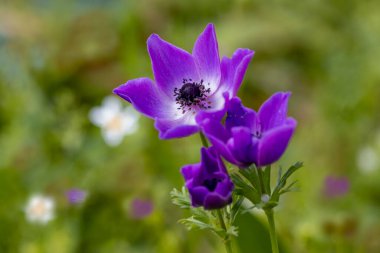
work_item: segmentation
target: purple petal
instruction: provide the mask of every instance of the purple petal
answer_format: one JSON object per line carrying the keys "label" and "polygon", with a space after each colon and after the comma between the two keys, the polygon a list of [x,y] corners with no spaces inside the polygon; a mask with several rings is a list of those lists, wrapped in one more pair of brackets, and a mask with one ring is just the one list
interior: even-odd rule
{"label": "purple petal", "polygon": [[227,103],[229,99],[229,94],[227,91],[223,93],[219,92],[216,92],[207,98],[207,102],[208,102],[211,108],[212,109],[206,110],[211,113],[215,113],[219,112],[223,114],[223,117],[226,111],[226,107],[225,106]]}
{"label": "purple petal", "polygon": [[224,57],[221,62],[221,70],[222,78],[221,82],[222,86],[221,89],[224,91],[229,91],[230,96],[232,97],[236,96],[238,90],[241,84],[243,79],[249,63],[254,55],[254,51],[247,49],[237,49],[233,55],[231,59]]}
{"label": "purple petal", "polygon": [[220,62],[217,39],[216,36],[214,26],[213,24],[208,24],[204,31],[198,38],[194,45],[193,52],[194,59],[198,67],[200,77],[206,82],[204,83],[210,83],[210,87],[212,91],[215,91],[219,85],[221,76]]}
{"label": "purple petal", "polygon": [[181,168],[181,172],[185,180],[186,181],[191,180],[198,172],[200,168],[200,164],[191,164],[193,165],[188,165],[184,166]]}
{"label": "purple petal", "polygon": [[264,103],[260,108],[258,115],[260,122],[262,131],[264,132],[269,129],[282,125],[286,121],[287,117],[287,110],[288,100],[290,96],[290,92],[278,92],[273,95],[266,101]]}
{"label": "purple petal", "polygon": [[181,118],[172,120],[162,119],[156,119],[155,126],[155,127],[159,132],[159,138],[162,139],[182,138],[193,134],[199,131],[199,127],[190,121],[185,117]]}
{"label": "purple petal", "polygon": [[229,175],[228,174],[228,172],[226,167],[224,163],[221,158],[221,154],[216,151],[218,150],[213,147],[215,151],[215,152],[218,157],[217,161],[218,165],[217,165],[219,169],[220,173],[225,174]]}
{"label": "purple petal", "polygon": [[216,192],[222,196],[226,196],[231,195],[231,193],[234,187],[233,183],[229,180],[231,179],[228,179],[223,182],[219,183],[215,191]]}
{"label": "purple petal", "polygon": [[233,184],[229,178],[227,171],[219,155],[213,147],[209,148],[202,147],[201,152],[202,159],[200,164],[188,165],[182,168],[182,173],[185,178],[187,188],[190,194],[193,207],[202,206],[207,209],[211,209],[220,208],[230,203],[231,201],[231,196],[233,188]]}
{"label": "purple petal", "polygon": [[223,173],[227,172],[227,170],[224,164],[221,160],[219,155],[214,147],[207,148],[203,147],[202,146],[201,153],[201,162],[203,169],[204,174],[214,174],[218,172],[223,172]]}
{"label": "purple petal", "polygon": [[257,127],[257,120],[256,113],[254,110],[247,108],[243,106],[240,99],[236,97],[234,97],[229,101],[226,121],[226,125],[227,129],[230,129],[237,126],[243,126],[248,128],[254,131]]}
{"label": "purple petal", "polygon": [[260,141],[259,146],[259,150],[257,166],[265,166],[271,164],[275,162],[282,156],[285,151],[294,132],[295,128],[297,124],[295,120],[289,117],[287,121],[283,126],[280,126],[269,131],[264,133]]}
{"label": "purple petal", "polygon": [[[197,114],[195,119],[197,124],[198,124],[206,135],[211,135],[225,142],[226,142],[230,135],[223,125],[222,125],[221,121],[224,116],[227,109],[226,105],[222,110],[214,111],[201,111]],[[228,102],[228,94],[224,92],[224,100],[227,105]]]}
{"label": "purple petal", "polygon": [[244,164],[242,164],[238,161],[237,161],[229,148],[228,149],[227,143],[223,142],[219,139],[212,136],[208,136],[208,138],[217,151],[229,162],[236,165],[240,166]]}
{"label": "purple petal", "polygon": [[189,192],[190,194],[192,205],[195,207],[202,206],[204,202],[205,197],[208,195],[208,191],[206,187],[200,186],[196,187],[194,187],[192,188],[188,187]]}
{"label": "purple petal", "polygon": [[245,127],[235,127],[231,129],[232,135],[232,139],[230,139],[227,145],[231,151],[235,159],[239,161],[239,162],[245,166],[242,167],[248,166],[256,161],[257,161],[257,156],[258,140],[252,137],[252,135],[249,129]]}
{"label": "purple petal", "polygon": [[218,139],[223,142],[225,142],[229,139],[230,135],[228,132],[220,122],[208,119],[204,120],[203,120],[200,126],[203,130],[207,137],[209,137],[211,136]]}
{"label": "purple petal", "polygon": [[229,132],[223,126],[220,121],[219,115],[207,114],[203,112],[198,114],[196,119],[198,124],[211,143],[220,154],[228,161],[234,164],[237,164],[237,162],[232,155],[226,145],[227,141],[231,136]]}
{"label": "purple petal", "polygon": [[174,88],[180,88],[183,83],[183,79],[191,79],[196,81],[200,81],[195,62],[192,55],[185,51],[163,40],[158,35],[154,34],[148,38],[147,43],[152,65],[154,75],[158,86],[169,98],[173,98],[174,102]]}
{"label": "purple petal", "polygon": [[207,210],[218,209],[223,207],[232,202],[232,200],[231,196],[229,196],[225,198],[215,193],[210,193],[212,194],[208,194],[204,201],[204,208]]}
{"label": "purple petal", "polygon": [[[218,92],[215,93],[207,98],[207,104],[208,102],[211,108],[206,110],[202,110],[198,112],[196,117],[205,118],[209,117],[220,121],[225,115],[227,110],[227,106],[229,99],[229,93],[227,92],[222,93]],[[201,115],[203,116],[198,116]]]}
{"label": "purple petal", "polygon": [[151,118],[162,117],[167,118],[171,118],[175,116],[176,110],[175,105],[171,104],[165,97],[162,93],[158,91],[153,82],[153,81],[148,78],[137,78],[129,81],[113,90],[114,93],[129,102],[134,106],[136,110],[147,116]]}
{"label": "purple petal", "polygon": [[204,172],[210,174],[218,171],[219,170],[217,161],[218,157],[217,157],[213,148],[208,148],[202,147],[201,150],[201,162],[203,169]]}

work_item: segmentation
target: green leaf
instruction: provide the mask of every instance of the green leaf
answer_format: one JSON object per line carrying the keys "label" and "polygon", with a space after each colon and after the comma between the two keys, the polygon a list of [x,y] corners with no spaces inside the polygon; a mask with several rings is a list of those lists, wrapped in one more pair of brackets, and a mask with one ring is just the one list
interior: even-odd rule
{"label": "green leaf", "polygon": [[174,188],[170,193],[170,198],[171,196],[172,203],[184,209],[190,209],[191,207],[191,202],[188,194],[186,191],[185,187],[182,187],[182,191],[178,191],[178,190]]}
{"label": "green leaf", "polygon": [[290,192],[298,190],[296,189],[298,188],[293,188],[293,186],[299,181],[297,180],[295,181],[294,181],[285,188],[281,190],[280,190],[279,194],[281,195],[287,192]]}
{"label": "green leaf", "polygon": [[288,192],[294,192],[300,190],[297,188],[292,186],[294,186],[297,182],[298,184],[298,180],[297,180],[293,182],[288,186],[280,191],[279,194],[281,195]]}
{"label": "green leaf", "polygon": [[[178,222],[184,225],[188,230],[199,229],[207,229],[211,231],[217,235],[224,240],[229,237],[238,235],[238,228],[232,225],[235,219],[241,208],[244,197],[238,195],[235,203],[231,206],[227,207],[225,215],[225,229],[220,226],[220,222],[218,217],[214,212],[205,210],[201,207],[197,208],[192,207],[190,199],[185,187],[182,187],[182,190],[173,189],[170,193],[171,198],[173,203],[178,206],[185,209],[189,209],[192,215],[191,217],[179,220]],[[239,177],[240,182],[244,189],[247,185],[243,178]],[[252,188],[246,189],[245,190],[252,193]],[[234,193],[236,194],[236,190]]]}
{"label": "green leaf", "polygon": [[286,184],[287,179],[296,171],[303,166],[302,162],[297,162],[297,163],[291,166],[282,177],[279,184],[279,185],[282,189]]}
{"label": "green leaf", "polygon": [[278,173],[277,184],[275,185],[279,185],[280,182],[282,177],[282,169],[283,171],[282,166],[280,166],[279,169]]}
{"label": "green leaf", "polygon": [[259,179],[257,172],[257,169],[255,165],[253,164],[249,167],[244,169],[240,169],[239,171],[241,175],[243,175],[250,183],[252,188],[253,187],[258,192],[259,192],[261,196],[260,182]]}
{"label": "green leaf", "polygon": [[188,230],[197,229],[213,229],[213,226],[209,224],[204,222],[197,219],[192,216],[191,217],[184,219],[179,220],[179,224],[180,223],[184,225],[185,225]]}
{"label": "green leaf", "polygon": [[227,230],[227,235],[238,237],[238,227],[234,226],[230,226]]}
{"label": "green leaf", "polygon": [[[286,185],[287,181],[288,178],[296,171],[303,166],[302,162],[297,162],[289,168],[281,178],[279,178],[278,182],[275,189],[274,190],[271,197],[271,201],[278,202],[279,200],[280,195],[288,191],[290,191],[290,187],[292,187],[295,183],[296,182],[291,183],[290,186],[281,192]],[[279,175],[281,175],[281,167],[280,170]]]}
{"label": "green leaf", "polygon": [[241,211],[242,214],[249,213],[250,213],[251,210],[255,208],[261,208],[257,205],[252,205],[254,206],[247,207],[243,207]]}
{"label": "green leaf", "polygon": [[243,188],[246,184],[246,183],[243,178],[240,177],[239,174],[235,173],[231,173],[231,175],[230,175],[232,180],[236,187],[237,186]]}
{"label": "green leaf", "polygon": [[231,176],[232,179],[235,184],[236,189],[235,190],[236,193],[245,197],[250,200],[253,204],[257,204],[260,203],[261,199],[261,197],[258,191],[254,188],[245,180],[238,174],[236,173],[231,174]]}
{"label": "green leaf", "polygon": [[230,216],[230,222],[232,225],[235,220],[237,215],[241,209],[242,204],[244,200],[244,197],[243,196],[239,196],[238,195],[237,200],[233,205],[231,209]]}
{"label": "green leaf", "polygon": [[200,207],[196,208],[191,208],[191,213],[197,218],[204,221],[208,221],[210,218],[210,216],[207,211]]}

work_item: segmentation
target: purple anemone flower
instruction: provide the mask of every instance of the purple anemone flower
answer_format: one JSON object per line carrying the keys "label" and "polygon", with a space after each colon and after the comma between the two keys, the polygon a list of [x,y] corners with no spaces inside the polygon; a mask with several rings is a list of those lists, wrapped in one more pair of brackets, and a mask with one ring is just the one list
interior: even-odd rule
{"label": "purple anemone flower", "polygon": [[232,98],[228,103],[227,108],[227,115],[224,127],[220,122],[220,118],[214,116],[206,113],[202,113],[197,117],[197,121],[200,125],[208,138],[222,156],[230,162],[243,168],[254,164],[257,166],[265,166],[276,162],[284,153],[293,134],[297,123],[295,119],[287,116],[287,106],[290,92],[278,92],[268,99],[261,107],[257,113],[253,110],[243,106],[240,99],[236,97]]}
{"label": "purple anemone flower", "polygon": [[155,125],[161,139],[179,138],[191,135],[199,131],[199,127],[196,123],[195,116],[201,111],[212,112],[222,110],[226,99],[235,96],[254,52],[248,49],[237,49],[231,59],[224,57],[220,62],[217,40],[213,24],[209,24],[198,38],[191,54],[163,40],[157,34],[152,34],[147,41],[148,50],[151,60],[155,81],[148,78],[139,78],[131,80],[115,89],[114,93],[132,104],[141,113],[155,120]]}
{"label": "purple anemone flower", "polygon": [[206,209],[216,209],[224,207],[232,202],[232,193],[234,186],[221,159],[214,148],[201,148],[201,163],[184,166],[181,170],[186,182],[186,186],[190,194],[192,205],[196,207],[202,206]]}

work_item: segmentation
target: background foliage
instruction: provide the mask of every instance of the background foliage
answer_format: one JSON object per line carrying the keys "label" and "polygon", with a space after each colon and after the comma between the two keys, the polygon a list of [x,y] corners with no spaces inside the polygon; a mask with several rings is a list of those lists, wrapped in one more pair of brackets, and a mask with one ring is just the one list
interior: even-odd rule
{"label": "background foliage", "polygon": [[[146,49],[146,39],[152,33],[157,33],[165,39],[190,51],[197,36],[210,21],[216,25],[221,55],[231,56],[236,47],[247,47],[256,51],[245,78],[240,94],[245,104],[255,109],[276,90],[292,90],[289,114],[299,120],[298,129],[288,151],[278,164],[286,166],[300,159],[306,165],[298,173],[300,192],[287,195],[277,210],[278,231],[284,252],[380,252],[380,187],[379,181],[380,127],[379,101],[380,95],[380,3],[374,0],[299,1],[223,0],[210,1],[160,0],[122,1],[92,0],[0,0],[0,252],[100,252],[223,252],[222,246],[215,236],[202,232],[188,232],[176,221],[185,216],[184,212],[170,203],[169,193],[173,187],[180,189],[183,182],[178,170],[183,164],[198,162],[200,141],[198,136],[177,140],[159,141],[151,120],[141,117],[138,132],[125,138],[122,144],[115,148],[105,145],[98,128],[91,124],[88,117],[90,109],[101,104],[103,98],[111,94],[112,89],[129,79],[145,76],[152,77],[150,62]],[[242,252],[270,252],[265,220],[261,213],[246,214],[239,220],[241,237],[235,246]],[[42,193],[54,197],[57,204],[56,218],[45,226],[27,223],[23,209],[32,193]],[[130,202],[136,198],[148,199],[155,205],[152,214],[139,221],[130,216]],[[348,178],[350,187],[347,193],[332,197],[326,194],[325,179],[332,176]],[[81,206],[72,206],[66,201],[65,190],[76,186],[89,192],[89,197]]]}

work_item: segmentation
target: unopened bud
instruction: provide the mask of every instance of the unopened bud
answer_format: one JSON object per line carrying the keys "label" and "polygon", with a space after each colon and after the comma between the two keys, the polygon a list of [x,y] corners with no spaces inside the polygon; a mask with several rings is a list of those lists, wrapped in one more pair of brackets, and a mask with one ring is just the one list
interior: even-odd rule
{"label": "unopened bud", "polygon": [[262,202],[267,203],[269,201],[270,197],[268,194],[263,194],[261,197]]}

